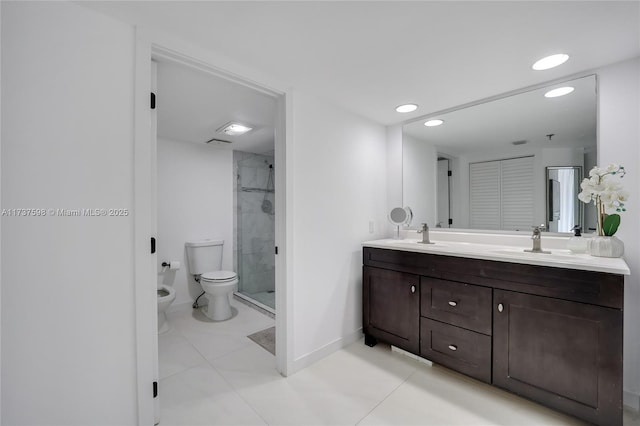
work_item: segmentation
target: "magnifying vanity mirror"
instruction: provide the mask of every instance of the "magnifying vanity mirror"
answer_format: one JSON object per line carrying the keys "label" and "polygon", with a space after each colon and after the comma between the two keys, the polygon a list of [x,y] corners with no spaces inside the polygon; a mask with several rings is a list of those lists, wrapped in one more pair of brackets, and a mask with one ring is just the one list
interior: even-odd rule
{"label": "magnifying vanity mirror", "polygon": [[399,231],[401,226],[409,226],[413,218],[413,214],[411,208],[407,207],[394,207],[388,215],[389,222],[396,226],[396,239],[399,239],[400,237]]}
{"label": "magnifying vanity mirror", "polygon": [[[569,232],[576,224],[586,231],[596,227],[593,206],[579,202],[577,196],[582,175],[597,164],[596,151],[596,75],[591,75],[510,95],[441,114],[432,114],[403,125],[402,160],[403,204],[411,205],[417,222],[425,222],[434,227],[483,230],[530,231],[532,225],[546,223],[550,232]],[[544,97],[552,89],[566,86],[575,88],[569,95],[558,97]],[[444,122],[438,126],[424,126],[425,121],[438,118]]]}

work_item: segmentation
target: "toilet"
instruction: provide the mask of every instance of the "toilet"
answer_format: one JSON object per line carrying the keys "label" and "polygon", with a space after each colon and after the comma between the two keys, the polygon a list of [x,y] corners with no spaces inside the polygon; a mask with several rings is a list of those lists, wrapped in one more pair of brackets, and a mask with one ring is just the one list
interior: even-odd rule
{"label": "toilet", "polygon": [[203,313],[210,319],[216,321],[222,321],[231,318],[232,314],[229,298],[232,292],[237,288],[238,278],[235,272],[221,270],[222,264],[223,240],[201,240],[199,241],[187,241],[185,244],[187,255],[189,273],[195,276],[196,281],[200,283],[208,301],[208,305],[203,308]]}
{"label": "toilet", "polygon": [[175,290],[173,287],[165,285],[158,285],[157,290],[157,300],[158,306],[157,310],[158,314],[158,334],[163,334],[170,330],[170,327],[166,315],[166,311],[170,305],[175,299],[176,295]]}

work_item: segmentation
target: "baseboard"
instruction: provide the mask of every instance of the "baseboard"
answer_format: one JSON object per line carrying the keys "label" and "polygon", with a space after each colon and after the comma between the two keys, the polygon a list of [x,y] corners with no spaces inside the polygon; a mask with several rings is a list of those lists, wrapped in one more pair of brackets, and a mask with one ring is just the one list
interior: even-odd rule
{"label": "baseboard", "polygon": [[294,360],[292,370],[289,374],[290,375],[303,369],[309,366],[331,354],[359,340],[362,336],[362,328],[360,328],[345,336],[335,340],[316,350]]}
{"label": "baseboard", "polygon": [[624,406],[625,406],[632,409],[636,411],[640,411],[640,394],[629,391],[624,390],[623,393],[623,402]]}

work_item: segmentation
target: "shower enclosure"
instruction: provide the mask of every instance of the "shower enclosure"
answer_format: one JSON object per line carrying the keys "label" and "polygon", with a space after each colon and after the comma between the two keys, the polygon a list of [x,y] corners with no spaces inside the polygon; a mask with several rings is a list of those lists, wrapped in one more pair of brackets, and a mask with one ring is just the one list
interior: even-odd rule
{"label": "shower enclosure", "polygon": [[234,252],[237,272],[239,277],[237,296],[275,314],[275,199],[273,156],[234,151],[235,191],[235,204],[236,208],[235,227],[236,242]]}

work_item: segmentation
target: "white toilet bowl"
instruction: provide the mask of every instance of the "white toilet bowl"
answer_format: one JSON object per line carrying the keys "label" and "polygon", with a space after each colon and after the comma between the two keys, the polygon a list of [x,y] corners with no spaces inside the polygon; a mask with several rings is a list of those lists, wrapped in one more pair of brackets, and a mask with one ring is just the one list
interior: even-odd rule
{"label": "white toilet bowl", "polygon": [[208,300],[208,305],[203,308],[203,313],[210,319],[216,321],[221,321],[226,320],[232,317],[232,312],[229,299],[232,292],[236,289],[238,282],[237,273],[230,271],[213,271],[205,273],[200,276],[200,283]]}
{"label": "white toilet bowl", "polygon": [[158,318],[158,334],[164,333],[170,330],[170,327],[166,315],[166,311],[171,303],[174,301],[176,296],[174,288],[166,285],[162,285],[157,288]]}

